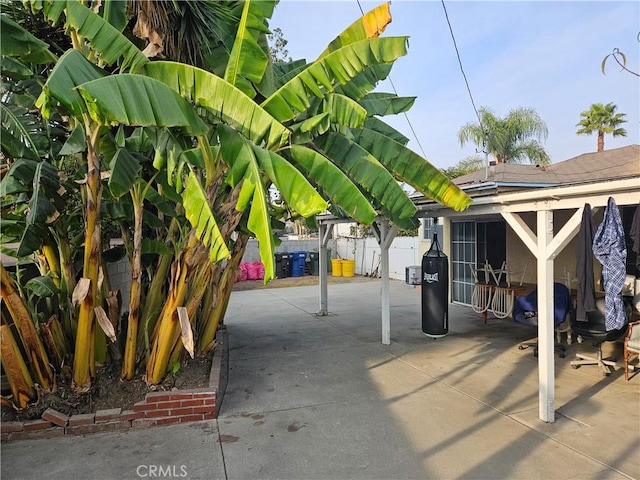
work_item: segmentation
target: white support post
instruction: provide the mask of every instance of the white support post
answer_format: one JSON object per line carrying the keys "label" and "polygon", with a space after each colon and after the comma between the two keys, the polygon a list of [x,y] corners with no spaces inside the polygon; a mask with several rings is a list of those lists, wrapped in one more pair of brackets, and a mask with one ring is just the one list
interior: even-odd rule
{"label": "white support post", "polygon": [[328,316],[328,277],[328,256],[327,245],[333,230],[333,224],[328,224],[323,222],[319,222],[319,260],[320,290],[320,309],[317,315],[324,316]]}
{"label": "white support post", "polygon": [[378,240],[381,251],[381,277],[382,283],[381,290],[382,330],[382,345],[390,345],[390,311],[389,256],[389,249],[394,239],[397,234],[398,228],[395,224],[389,226],[387,219],[381,217],[380,222],[380,227]]}
{"label": "white support post", "polygon": [[553,289],[554,267],[553,254],[550,250],[550,244],[553,239],[553,212],[549,210],[539,210],[537,214],[537,271],[538,305],[538,359],[539,381],[539,417],[543,422],[554,423],[555,417],[554,390],[555,386],[554,359],[554,306]]}
{"label": "white support post", "polygon": [[382,308],[382,345],[390,345],[390,313],[389,290],[389,249],[387,244],[388,227],[387,220],[383,217],[380,222],[380,236],[381,258],[382,300],[381,310]]}

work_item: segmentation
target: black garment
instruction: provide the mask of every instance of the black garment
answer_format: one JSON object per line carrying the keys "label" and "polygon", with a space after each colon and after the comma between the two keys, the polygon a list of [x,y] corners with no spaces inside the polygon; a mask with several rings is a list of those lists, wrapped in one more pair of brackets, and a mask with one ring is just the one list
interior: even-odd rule
{"label": "black garment", "polygon": [[632,246],[632,250],[637,254],[636,259],[636,268],[640,271],[640,205],[636,207],[630,232],[630,237],[633,241]]}
{"label": "black garment", "polygon": [[586,203],[584,208],[581,226],[576,238],[576,274],[578,282],[577,291],[577,297],[576,320],[581,321],[587,321],[586,311],[587,312],[596,310],[595,293],[595,287],[593,267],[593,255],[592,248],[594,236],[595,235],[590,204]]}

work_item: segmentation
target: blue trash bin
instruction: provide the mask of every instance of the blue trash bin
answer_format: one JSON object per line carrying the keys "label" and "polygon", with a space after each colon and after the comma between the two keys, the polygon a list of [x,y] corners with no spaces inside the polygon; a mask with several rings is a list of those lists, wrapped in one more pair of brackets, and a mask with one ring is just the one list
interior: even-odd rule
{"label": "blue trash bin", "polygon": [[297,277],[304,276],[305,272],[305,268],[307,253],[306,251],[295,251],[290,253],[291,263],[290,261],[291,270],[291,277]]}

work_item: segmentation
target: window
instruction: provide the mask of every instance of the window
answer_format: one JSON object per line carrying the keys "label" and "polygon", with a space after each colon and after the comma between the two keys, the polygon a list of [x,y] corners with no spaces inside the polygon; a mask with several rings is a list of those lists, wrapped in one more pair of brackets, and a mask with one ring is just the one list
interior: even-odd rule
{"label": "window", "polygon": [[433,235],[434,220],[431,216],[427,218],[422,218],[421,220],[422,226],[421,231],[422,235],[421,236],[421,240],[425,241],[427,240],[431,240]]}
{"label": "window", "polygon": [[452,301],[464,304],[470,305],[475,282],[473,277],[469,268],[469,264],[475,266],[476,262],[476,223],[472,221],[467,222],[452,222],[452,254],[451,263],[453,271],[451,276],[453,289],[452,294]]}

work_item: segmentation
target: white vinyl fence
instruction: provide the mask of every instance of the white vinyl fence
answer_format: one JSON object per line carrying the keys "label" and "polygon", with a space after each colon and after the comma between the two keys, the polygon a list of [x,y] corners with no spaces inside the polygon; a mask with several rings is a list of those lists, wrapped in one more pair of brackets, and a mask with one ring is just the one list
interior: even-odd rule
{"label": "white vinyl fence", "polygon": [[[374,238],[366,237],[339,237],[329,241],[328,247],[331,251],[331,258],[337,258],[355,260],[355,275],[380,275],[380,248]],[[396,237],[392,243],[389,251],[390,271],[390,279],[405,280],[406,267],[421,264],[421,256],[419,252],[419,237]],[[282,244],[276,248],[276,253],[300,251],[315,252],[319,251],[319,239],[309,239],[307,240],[283,240]],[[260,260],[258,242],[254,239],[250,239],[242,262],[252,262]]]}
{"label": "white vinyl fence", "polygon": [[[331,251],[331,258],[337,258],[355,260],[355,275],[380,276],[381,271],[380,262],[380,248],[374,238],[366,238],[340,237],[335,239],[330,239],[328,247]],[[389,251],[390,279],[405,280],[406,266],[421,265],[421,256],[419,250],[419,237],[395,237]],[[131,271],[127,257],[108,265],[108,271],[112,290],[121,289],[123,312],[128,311],[131,282]],[[281,245],[275,248],[275,253],[300,251],[313,252],[319,251],[319,243],[317,239],[293,240],[283,240]],[[258,241],[250,238],[242,263],[260,261]]]}

